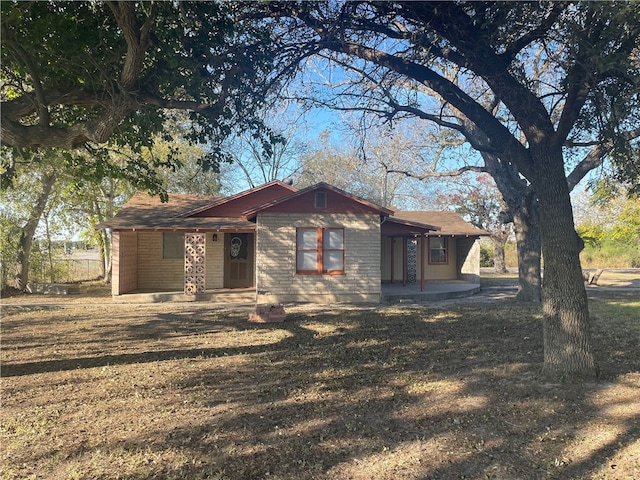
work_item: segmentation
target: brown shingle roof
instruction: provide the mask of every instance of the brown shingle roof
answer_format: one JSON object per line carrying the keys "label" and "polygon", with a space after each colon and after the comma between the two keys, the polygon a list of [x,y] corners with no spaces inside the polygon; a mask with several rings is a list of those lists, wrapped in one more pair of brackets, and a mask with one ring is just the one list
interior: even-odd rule
{"label": "brown shingle roof", "polygon": [[440,235],[468,235],[472,236],[483,235],[488,235],[488,232],[477,228],[467,222],[459,215],[453,212],[447,211],[395,211],[394,217],[430,225],[436,225],[442,228],[436,233]]}
{"label": "brown shingle roof", "polygon": [[[115,230],[138,229],[189,229],[232,230],[255,229],[255,224],[242,218],[234,217],[184,217],[187,213],[197,211],[220,202],[226,197],[179,194],[170,194],[168,203],[162,203],[159,197],[151,196],[145,193],[138,192],[124,205],[118,214],[109,220],[99,225],[98,229],[108,227]],[[486,231],[474,227],[457,214],[449,211],[398,211],[394,211],[393,223],[402,223],[401,219],[420,224],[425,232],[435,226],[441,228],[436,234],[445,235],[489,235]],[[378,207],[381,212],[391,211]],[[283,197],[287,199],[294,193]]]}
{"label": "brown shingle roof", "polygon": [[154,197],[144,193],[138,192],[124,205],[117,215],[97,227],[100,228],[109,227],[115,230],[124,229],[192,229],[196,228],[209,229],[255,229],[255,224],[239,218],[221,217],[209,217],[191,218],[180,217],[185,213],[215,203],[224,197],[177,194],[169,194],[169,201],[163,204],[159,197]]}

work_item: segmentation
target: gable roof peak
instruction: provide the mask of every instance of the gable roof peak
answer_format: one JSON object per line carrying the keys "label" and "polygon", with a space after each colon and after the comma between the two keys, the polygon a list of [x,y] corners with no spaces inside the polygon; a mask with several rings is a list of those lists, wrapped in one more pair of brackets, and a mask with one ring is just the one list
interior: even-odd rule
{"label": "gable roof peak", "polygon": [[278,180],[275,180],[240,192],[230,196],[222,197],[209,204],[187,212],[183,213],[182,216],[187,217],[194,216],[211,208],[220,206],[251,195],[264,190],[275,187],[280,187],[291,192],[297,192],[296,188],[283,182]]}
{"label": "gable roof peak", "polygon": [[257,206],[248,209],[243,212],[244,218],[251,218],[261,211],[283,203],[295,198],[314,191],[314,190],[325,189],[346,198],[367,208],[378,212],[384,215],[393,215],[393,211],[357,196],[328,183],[324,182],[320,182],[292,192],[283,196]]}

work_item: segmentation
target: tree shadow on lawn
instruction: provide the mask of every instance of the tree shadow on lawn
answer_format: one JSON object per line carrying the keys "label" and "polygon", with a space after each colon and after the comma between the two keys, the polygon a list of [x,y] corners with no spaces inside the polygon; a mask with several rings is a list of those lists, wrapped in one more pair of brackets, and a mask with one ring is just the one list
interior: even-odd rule
{"label": "tree shadow on lawn", "polygon": [[[181,451],[190,461],[179,466],[181,478],[310,478],[499,478],[503,479],[584,478],[603,468],[612,468],[612,478],[634,478],[630,461],[615,472],[607,461],[632,448],[640,435],[637,397],[607,397],[610,384],[567,386],[544,384],[537,375],[543,357],[540,318],[532,308],[512,303],[506,308],[483,305],[490,312],[485,314],[472,305],[438,311],[430,309],[361,311],[290,314],[284,324],[248,325],[244,311],[223,317],[195,308],[191,316],[161,313],[122,329],[122,325],[104,330],[117,338],[154,339],[163,350],[91,356],[3,366],[3,374],[21,375],[62,370],[200,358],[196,370],[168,375],[165,382],[199,408],[194,416],[177,417],[171,428],[159,428],[127,439],[128,451]],[[263,335],[266,343],[211,347],[165,348],[195,336],[200,339],[219,334],[239,337]],[[130,473],[129,479],[176,475],[172,467],[159,465],[149,474],[149,466]],[[630,372],[640,370],[631,342],[619,344]],[[599,436],[593,426],[614,425],[616,434]],[[119,451],[117,442],[102,449]],[[615,401],[624,413],[615,414]],[[229,359],[225,368],[216,360]],[[638,387],[630,381],[628,391]],[[611,380],[619,373],[612,369]]]}
{"label": "tree shadow on lawn", "polygon": [[[637,414],[621,416],[615,438],[593,439],[589,423],[618,421],[591,399],[604,386],[592,385],[568,386],[542,384],[537,374],[543,354],[539,319],[525,307],[509,308],[501,319],[499,311],[485,316],[470,307],[450,310],[444,314],[432,311],[358,312],[291,316],[284,325],[251,328],[284,329],[291,334],[276,344],[242,351],[251,360],[237,369],[202,368],[188,378],[173,379],[181,390],[195,395],[211,414],[168,431],[155,431],[156,448],[184,448],[195,462],[182,472],[188,477],[255,478],[499,478],[503,479],[582,478],[603,467],[607,459],[633,445],[639,435]],[[580,454],[572,445],[586,443]],[[613,477],[635,473],[619,471]],[[141,449],[146,441],[142,437],[137,442]]]}
{"label": "tree shadow on lawn", "polygon": [[[119,320],[117,314],[111,313],[109,319],[99,320],[79,317],[69,318],[64,310],[41,321],[41,333],[30,335],[28,341],[20,337],[2,339],[5,349],[17,349],[49,350],[55,346],[59,346],[61,358],[47,358],[26,362],[3,362],[1,376],[7,377],[120,365],[141,364],[162,361],[247,354],[264,351],[267,345],[240,345],[236,347],[208,347],[166,348],[171,345],[183,345],[185,338],[195,338],[222,332],[241,331],[247,315],[241,312],[222,316],[205,307],[183,311],[153,314],[147,311],[122,314]],[[57,323],[74,323],[73,333],[52,337],[45,327]],[[69,351],[91,351],[89,356],[71,356]],[[152,350],[140,351],[140,345],[157,347]],[[109,353],[111,350],[134,350],[129,352]],[[38,328],[38,322],[29,322],[30,327]],[[245,329],[258,328],[247,324]],[[124,319],[126,325],[115,321]],[[136,317],[143,320],[136,322]]]}
{"label": "tree shadow on lawn", "polygon": [[[216,371],[204,371],[183,387],[226,384],[222,398],[208,397],[214,406],[224,401],[238,406],[231,412],[217,415],[194,431],[192,425],[172,437],[176,443],[199,437],[201,441],[192,442],[193,455],[236,478],[316,478],[321,475],[333,478],[578,478],[599,467],[606,455],[634,441],[639,432],[633,422],[626,425],[616,439],[601,446],[594,454],[578,461],[569,460],[562,451],[598,413],[585,397],[597,386],[568,387],[538,384],[536,374],[542,351],[538,321],[529,317],[490,323],[472,320],[472,309],[465,314],[433,321],[407,314],[390,315],[372,322],[353,320],[350,335],[319,337],[303,321],[286,325],[295,334],[286,340],[290,347],[267,356],[251,379],[253,389],[247,390],[246,382],[220,382]],[[526,342],[531,363],[519,363]],[[208,433],[226,432],[212,442]],[[303,351],[295,356],[287,353],[296,347]]]}

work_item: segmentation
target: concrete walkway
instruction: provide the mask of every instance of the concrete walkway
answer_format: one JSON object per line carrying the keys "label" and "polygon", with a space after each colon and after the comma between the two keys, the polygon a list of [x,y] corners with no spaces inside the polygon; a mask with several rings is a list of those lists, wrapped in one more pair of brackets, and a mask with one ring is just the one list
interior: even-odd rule
{"label": "concrete walkway", "polygon": [[476,294],[480,291],[480,284],[461,281],[450,281],[446,282],[425,282],[423,291],[420,290],[420,283],[408,284],[404,286],[401,284],[382,284],[382,299],[384,303],[398,303],[411,302],[434,301],[466,297]]}

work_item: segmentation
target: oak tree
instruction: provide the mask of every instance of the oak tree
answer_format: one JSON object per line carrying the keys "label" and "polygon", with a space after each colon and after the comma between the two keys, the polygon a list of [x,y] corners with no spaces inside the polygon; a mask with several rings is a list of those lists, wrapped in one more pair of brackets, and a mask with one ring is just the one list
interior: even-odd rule
{"label": "oak tree", "polygon": [[[356,2],[282,3],[263,5],[261,14],[271,17],[289,37],[291,49],[282,52],[293,62],[320,54],[326,61],[362,72],[367,87],[357,92],[350,83],[341,98],[361,104],[368,99],[390,118],[417,105],[426,108],[424,118],[462,134],[473,148],[496,159],[492,175],[511,175],[529,185],[539,211],[539,225],[545,268],[542,288],[544,347],[544,374],[557,379],[593,379],[597,372],[591,349],[588,305],[579,260],[582,243],[575,231],[569,194],[571,180],[565,173],[573,159],[565,149],[574,147],[603,149],[595,158],[608,154],[619,167],[620,174],[637,182],[639,172],[630,139],[622,133],[638,126],[640,5],[632,3],[550,2],[531,3],[467,2]],[[550,66],[541,78],[531,61],[538,49]],[[395,109],[387,109],[388,102],[377,102],[371,91],[397,100]],[[481,134],[480,141],[464,122],[454,121],[457,111]],[[576,170],[580,179],[591,165],[586,157]],[[460,81],[446,77],[450,71],[456,71]]]}

